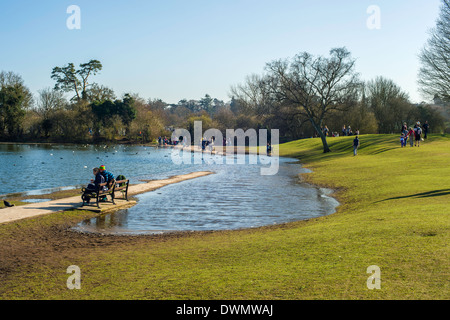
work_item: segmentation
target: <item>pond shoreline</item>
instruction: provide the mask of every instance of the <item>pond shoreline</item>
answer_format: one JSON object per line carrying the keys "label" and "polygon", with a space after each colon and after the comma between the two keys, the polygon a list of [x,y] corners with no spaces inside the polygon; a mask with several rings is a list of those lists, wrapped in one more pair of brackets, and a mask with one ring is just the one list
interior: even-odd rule
{"label": "pond shoreline", "polygon": [[[78,194],[79,195],[67,198],[60,198],[50,201],[27,204],[19,206],[15,206],[7,208],[3,208],[0,212],[0,224],[14,222],[19,220],[31,218],[54,213],[76,209],[80,209],[81,203],[80,191],[78,189]],[[128,192],[128,196],[132,197],[139,194],[152,191],[168,185],[213,174],[213,172],[203,171],[198,171],[187,174],[172,176],[167,179],[155,180],[146,183],[133,185],[130,186]],[[88,210],[90,207],[86,207]],[[116,209],[113,206],[112,209]]]}

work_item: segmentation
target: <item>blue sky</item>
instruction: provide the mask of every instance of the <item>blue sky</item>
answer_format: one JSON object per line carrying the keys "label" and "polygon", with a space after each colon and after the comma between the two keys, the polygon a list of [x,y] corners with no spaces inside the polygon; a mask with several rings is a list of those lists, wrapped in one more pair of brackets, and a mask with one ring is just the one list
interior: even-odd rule
{"label": "blue sky", "polygon": [[[292,57],[298,53],[306,51],[315,55],[327,55],[331,48],[345,46],[357,60],[356,69],[365,81],[381,76],[391,79],[410,95],[412,103],[424,100],[417,90],[417,74],[420,67],[418,54],[426,42],[439,14],[440,0],[324,0],[320,1],[292,0],[160,0],[95,1],[67,0],[1,0],[0,5],[0,71],[11,71],[20,74],[34,95],[41,89],[54,86],[54,82],[50,77],[53,67],[73,62],[76,66],[95,58],[103,63],[103,70],[91,80],[114,89],[118,97],[127,92],[137,93],[144,98],[159,98],[169,103],[175,103],[182,99],[199,99],[207,94],[228,102],[230,86],[243,82],[248,74],[263,72],[265,64],[273,60]],[[81,30],[69,30],[65,21],[71,16],[66,11],[70,5],[78,5],[81,11]],[[380,29],[369,30],[366,23],[371,15],[366,11],[371,4],[380,8]]]}

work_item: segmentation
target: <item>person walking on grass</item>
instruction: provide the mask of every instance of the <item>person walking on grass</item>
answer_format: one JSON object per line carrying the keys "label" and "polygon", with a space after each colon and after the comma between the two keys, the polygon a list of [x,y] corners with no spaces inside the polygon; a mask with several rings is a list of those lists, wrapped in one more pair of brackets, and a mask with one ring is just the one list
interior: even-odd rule
{"label": "person walking on grass", "polygon": [[401,133],[406,133],[404,132],[408,130],[406,122],[404,123],[403,123],[401,131]]}
{"label": "person walking on grass", "polygon": [[410,144],[410,147],[413,147],[414,145],[415,132],[414,131],[412,128],[413,127],[410,127],[408,132],[408,136]]}
{"label": "person walking on grass", "polygon": [[418,147],[420,147],[421,136],[422,134],[422,130],[420,126],[420,124],[417,124],[416,128],[414,129],[415,135],[415,143],[414,145]]}
{"label": "person walking on grass", "polygon": [[424,125],[423,126],[424,135],[424,139],[427,139],[428,134],[430,127],[428,123],[428,121],[425,121]]}
{"label": "person walking on grass", "polygon": [[402,149],[404,147],[406,147],[406,143],[407,135],[406,137],[404,133],[402,133],[400,139]]}
{"label": "person walking on grass", "polygon": [[357,154],[357,151],[360,145],[360,141],[358,137],[357,135],[353,141],[354,156],[358,155]]}

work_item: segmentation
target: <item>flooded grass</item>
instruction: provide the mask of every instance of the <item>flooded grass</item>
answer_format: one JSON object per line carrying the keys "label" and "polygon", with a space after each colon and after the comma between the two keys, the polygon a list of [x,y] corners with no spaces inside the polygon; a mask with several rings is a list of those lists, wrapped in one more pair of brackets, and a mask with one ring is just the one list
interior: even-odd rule
{"label": "flooded grass", "polygon": [[[450,156],[450,140],[448,136],[433,136],[419,148],[403,149],[396,145],[397,136],[374,136],[361,137],[362,147],[358,156],[353,156],[349,139],[343,138],[335,139],[343,147],[339,152],[323,155],[319,141],[313,139],[295,142],[281,146],[282,155],[296,155],[311,172],[303,175],[305,181],[335,190],[334,195],[340,202],[337,213],[304,221],[257,228],[232,231],[184,232],[167,235],[129,236],[118,236],[87,234],[69,231],[68,227],[95,215],[79,212],[70,212],[0,226],[1,283],[0,299],[233,299],[276,300],[330,299],[399,300],[420,299],[445,300],[449,298],[448,282],[450,226],[449,195],[445,190],[450,189],[448,160]],[[82,273],[82,290],[68,290],[65,285],[67,280],[66,268],[71,265],[79,266]],[[367,267],[377,265],[381,270],[381,290],[370,290],[367,286]]]}

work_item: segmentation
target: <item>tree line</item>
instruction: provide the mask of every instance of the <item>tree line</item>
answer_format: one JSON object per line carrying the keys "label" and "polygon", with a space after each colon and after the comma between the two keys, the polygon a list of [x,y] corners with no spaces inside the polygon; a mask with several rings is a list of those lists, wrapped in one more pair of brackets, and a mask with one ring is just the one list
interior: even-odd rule
{"label": "tree line", "polygon": [[[207,94],[199,99],[184,99],[172,104],[158,99],[145,99],[129,92],[118,98],[112,89],[96,83],[91,79],[104,68],[99,60],[91,60],[76,67],[73,63],[53,68],[50,76],[55,82],[54,88],[45,88],[39,91],[37,97],[33,96],[20,75],[4,71],[0,72],[0,140],[5,141],[40,141],[84,143],[106,141],[123,141],[147,143],[155,140],[160,136],[170,136],[173,129],[184,128],[192,131],[195,120],[203,121],[203,129],[216,128],[225,133],[225,129],[279,129],[282,141],[311,137],[322,138],[324,152],[330,151],[327,141],[332,132],[340,133],[343,126],[350,126],[361,133],[398,133],[404,122],[411,126],[417,121],[428,121],[434,133],[444,131],[449,120],[444,113],[426,103],[412,104],[408,96],[393,80],[380,76],[368,81],[362,81],[356,69],[356,61],[346,47],[331,49],[328,56],[315,56],[306,52],[300,53],[290,59],[281,59],[267,63],[263,73],[249,75],[244,82],[230,87],[230,101],[224,102]],[[418,81],[421,91],[431,99],[438,100],[444,105],[450,105],[450,66],[448,62],[450,55],[450,0],[442,0],[441,13],[429,40],[419,56],[422,64]]]}
{"label": "tree line", "polygon": [[[160,136],[170,136],[173,129],[184,128],[193,131],[195,121],[202,121],[204,130],[215,127],[225,133],[225,129],[279,129],[282,141],[318,136],[327,141],[322,129],[326,125],[330,131],[329,136],[334,132],[340,132],[343,125],[350,126],[361,133],[397,133],[404,122],[412,124],[418,120],[431,122],[434,132],[442,132],[445,128],[445,119],[433,106],[426,104],[415,105],[409,102],[408,95],[391,80],[381,77],[362,83],[356,73],[340,74],[351,70],[353,64],[344,48],[332,50],[332,58],[313,57],[303,54],[290,61],[276,61],[268,64],[265,75],[251,75],[242,83],[231,88],[231,101],[224,102],[207,94],[199,99],[183,99],[173,105],[160,99],[145,99],[129,92],[118,99],[111,88],[94,83],[75,88],[78,84],[74,80],[69,90],[68,79],[64,79],[66,89],[62,90],[58,83],[54,88],[45,88],[39,91],[37,97],[33,96],[20,76],[12,72],[0,72],[0,140],[5,141],[34,141],[84,143],[111,141],[138,142],[147,143],[155,140]],[[307,68],[316,68],[313,77],[317,84],[304,82],[313,72]],[[74,93],[74,97],[67,99],[64,92]],[[347,70],[331,69],[333,65]],[[331,77],[341,77],[339,82]],[[311,67],[303,64],[312,63]],[[318,67],[319,60],[323,65]]]}

